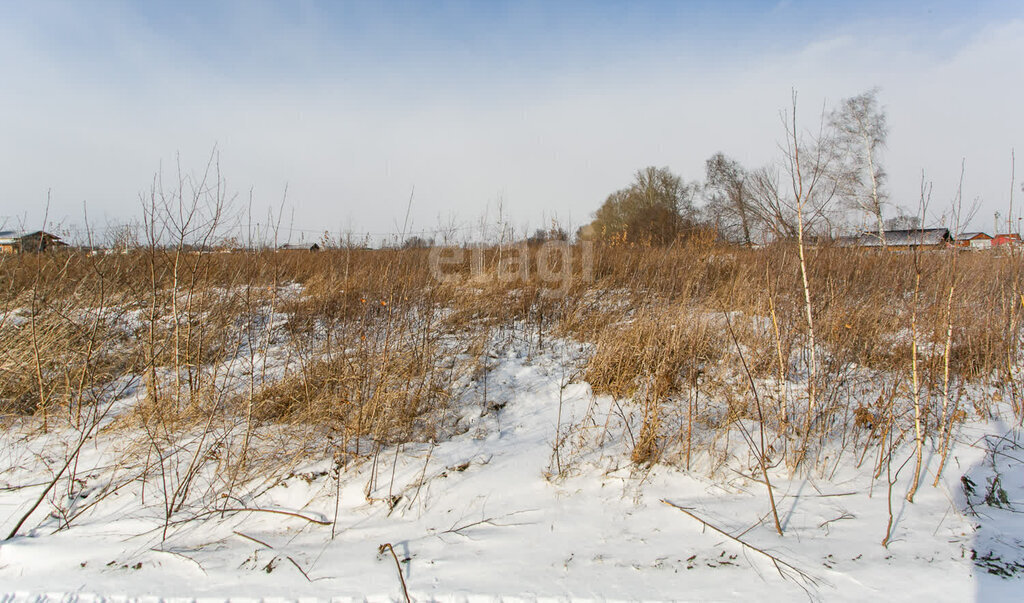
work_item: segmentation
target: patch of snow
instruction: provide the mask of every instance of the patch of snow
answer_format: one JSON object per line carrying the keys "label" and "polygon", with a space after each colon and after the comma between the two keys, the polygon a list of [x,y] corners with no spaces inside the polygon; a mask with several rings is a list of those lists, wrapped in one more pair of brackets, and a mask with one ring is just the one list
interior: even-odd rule
{"label": "patch of snow", "polygon": [[[79,481],[50,495],[70,497],[81,514],[65,530],[46,505],[31,517],[21,535],[0,544],[1,601],[51,601],[294,600],[304,598],[361,601],[403,601],[399,571],[414,601],[685,600],[958,600],[1019,596],[1024,528],[1015,514],[1024,500],[1024,451],[1018,449],[1018,432],[995,421],[969,423],[960,432],[940,487],[934,488],[926,471],[913,505],[905,501],[906,474],[889,496],[884,476],[876,480],[850,453],[836,462],[830,476],[790,475],[781,466],[771,473],[784,536],[774,533],[764,486],[743,446],[729,454],[727,478],[713,479],[666,465],[643,471],[629,464],[626,433],[630,420],[613,399],[595,396],[586,383],[572,382],[564,367],[584,354],[577,344],[553,341],[548,352],[531,354],[527,343],[514,342],[491,357],[486,389],[468,386],[457,408],[458,434],[446,440],[385,447],[337,472],[338,451],[325,439],[323,453],[302,458],[265,484],[239,486],[237,506],[258,511],[198,514],[166,528],[158,475],[136,480],[118,463],[138,435],[110,429],[85,447],[76,468]],[[64,434],[30,435],[13,428],[0,435],[0,523],[6,531],[42,491],[75,440]],[[891,499],[895,522],[891,544],[882,547]],[[117,403],[127,408],[143,394],[137,387]],[[983,569],[988,561],[1014,576],[1008,580]],[[744,541],[748,547],[711,529],[703,521]],[[273,358],[273,370],[282,371],[287,359]],[[934,470],[939,460],[933,451],[926,468]],[[181,446],[202,446],[197,437]],[[990,488],[998,474],[1002,490]]]}

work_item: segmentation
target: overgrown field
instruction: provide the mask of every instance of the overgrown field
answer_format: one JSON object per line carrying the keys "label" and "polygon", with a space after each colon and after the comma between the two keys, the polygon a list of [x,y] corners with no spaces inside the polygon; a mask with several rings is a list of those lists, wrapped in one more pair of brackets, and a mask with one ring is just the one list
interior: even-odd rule
{"label": "overgrown field", "polygon": [[[8,449],[0,470],[5,489],[31,488],[32,494],[2,526],[5,536],[71,529],[124,489],[142,488],[142,504],[160,509],[157,532],[164,540],[189,521],[252,510],[255,498],[311,460],[328,460],[339,491],[349,468],[373,467],[364,497],[393,509],[416,499],[427,475],[404,488],[379,470],[384,456],[436,446],[473,428],[472,417],[501,414],[506,403],[491,375],[511,350],[525,363],[536,357],[558,358],[553,374],[559,393],[589,383],[588,396],[610,402],[562,414],[560,393],[545,478],[553,482],[582,474],[590,451],[615,449],[635,475],[661,466],[726,481],[738,465],[763,493],[781,534],[771,479],[811,476],[828,482],[842,464],[858,471],[912,500],[916,489],[938,484],[963,423],[996,416],[1019,423],[1024,414],[1020,388],[1024,263],[1020,253],[872,251],[827,247],[806,249],[806,288],[796,246],[747,249],[694,240],[671,247],[600,245],[490,247],[485,249],[333,249],[320,252],[209,252],[153,247],[122,254],[47,253],[0,257],[0,410],[7,440],[33,443],[17,454]],[[106,442],[102,470],[79,468],[80,456],[98,441]],[[45,479],[33,485],[18,480],[41,466]],[[871,526],[888,542],[893,520],[890,502],[889,527]]]}

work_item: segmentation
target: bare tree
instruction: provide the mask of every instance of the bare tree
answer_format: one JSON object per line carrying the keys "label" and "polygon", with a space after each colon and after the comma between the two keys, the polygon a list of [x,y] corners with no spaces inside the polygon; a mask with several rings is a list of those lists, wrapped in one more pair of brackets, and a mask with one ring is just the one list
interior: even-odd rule
{"label": "bare tree", "polygon": [[886,219],[884,223],[886,230],[913,230],[922,228],[920,217],[916,215],[908,215],[903,208],[898,208],[898,212],[896,216]]}
{"label": "bare tree", "polygon": [[748,172],[736,161],[719,152],[706,161],[706,179],[705,190],[707,197],[706,210],[720,231],[729,238],[738,239],[745,245],[751,245],[755,215],[749,206],[751,194],[748,185]]}
{"label": "bare tree", "polygon": [[885,227],[883,217],[883,209],[888,200],[884,187],[886,174],[880,162],[879,154],[885,145],[888,130],[884,110],[880,108],[877,98],[878,90],[872,89],[864,93],[844,100],[830,116],[830,124],[835,129],[837,146],[842,155],[845,193],[852,207],[869,215],[874,219],[881,244],[885,246]]}
{"label": "bare tree", "polygon": [[119,251],[127,252],[140,246],[139,233],[141,226],[134,222],[130,222],[122,224],[110,224],[107,229],[106,240],[106,246],[111,249]]}
{"label": "bare tree", "polygon": [[[803,172],[807,189],[797,197],[794,191],[789,190],[781,175],[791,176],[794,166],[788,157],[781,162],[760,168],[748,174],[746,187],[749,194],[747,208],[751,223],[766,236],[776,239],[797,240],[801,228],[806,235],[828,234],[833,230],[834,214],[832,205],[838,186],[836,176],[832,171],[832,154],[829,141],[823,138],[820,144],[803,141],[799,152],[808,163]],[[783,149],[785,155],[796,152],[795,148]]]}
{"label": "bare tree", "polygon": [[795,239],[797,235],[797,225],[796,214],[782,188],[777,164],[760,168],[751,173],[748,179],[748,187],[752,197],[751,209],[766,235],[770,235],[774,239]]}
{"label": "bare tree", "polygon": [[821,117],[817,134],[804,133],[797,126],[797,94],[795,89],[792,94],[792,112],[782,112],[780,116],[786,132],[785,144],[780,146],[783,152],[783,167],[790,179],[790,207],[796,214],[798,251],[808,333],[808,403],[806,420],[805,437],[810,433],[817,407],[817,383],[818,375],[815,326],[806,248],[808,230],[807,215],[823,215],[838,190],[840,181],[834,170],[837,155],[834,136],[827,126],[824,113]]}

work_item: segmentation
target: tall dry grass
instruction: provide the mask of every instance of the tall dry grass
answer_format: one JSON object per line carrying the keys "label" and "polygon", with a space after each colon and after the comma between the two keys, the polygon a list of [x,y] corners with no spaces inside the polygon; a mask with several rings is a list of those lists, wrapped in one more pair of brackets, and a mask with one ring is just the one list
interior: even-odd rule
{"label": "tall dry grass", "polygon": [[[261,251],[214,253],[151,246],[124,254],[92,255],[71,251],[0,258],[0,410],[7,421],[36,421],[48,430],[58,421],[74,425],[134,383],[147,391],[136,408],[119,419],[120,428],[143,427],[155,447],[170,447],[177,434],[202,429],[226,434],[206,453],[222,455],[235,484],[258,462],[253,443],[267,430],[301,435],[286,440],[297,452],[328,437],[354,456],[373,454],[383,445],[437,441],[453,432],[452,407],[471,380],[485,378],[490,365],[481,361],[496,332],[539,353],[555,337],[591,343],[584,376],[598,394],[613,395],[635,411],[637,429],[629,432],[632,461],[690,463],[699,456],[713,457],[716,438],[735,425],[757,423],[770,434],[776,463],[819,468],[830,446],[852,451],[880,445],[879,428],[890,415],[902,437],[907,437],[912,341],[910,331],[915,269],[909,253],[823,247],[806,250],[819,367],[811,374],[799,256],[791,245],[780,244],[761,249],[736,248],[701,239],[668,247],[596,245],[589,275],[575,263],[562,284],[539,278],[540,248],[526,248],[526,278],[509,278],[509,251],[492,246],[437,277],[429,249],[332,249],[317,253]],[[950,270],[951,250],[922,252],[916,319],[919,393],[925,401],[923,423],[933,438],[970,414],[984,416],[998,397],[1010,399],[1020,418],[1021,257],[1013,253],[959,253],[957,271]],[[752,378],[766,407],[758,413],[746,379]],[[813,379],[817,402],[812,408],[807,393]],[[570,262],[583,256],[577,246]]]}

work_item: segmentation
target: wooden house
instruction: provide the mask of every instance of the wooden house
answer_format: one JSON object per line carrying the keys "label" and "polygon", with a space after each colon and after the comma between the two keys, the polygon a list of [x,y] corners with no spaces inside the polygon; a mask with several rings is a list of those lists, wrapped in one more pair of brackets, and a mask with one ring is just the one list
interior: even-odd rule
{"label": "wooden house", "polygon": [[1017,246],[1021,244],[1021,235],[1016,233],[1008,233],[1006,234],[998,234],[993,237],[991,243],[991,247],[997,247],[1007,245]]}
{"label": "wooden house", "polygon": [[967,232],[959,234],[955,238],[955,246],[959,248],[978,249],[990,249],[992,246],[992,237],[982,232]]}
{"label": "wooden house", "polygon": [[42,231],[29,232],[23,231],[0,231],[0,253],[8,254],[30,252],[39,252],[58,247],[65,246],[58,236]]}

